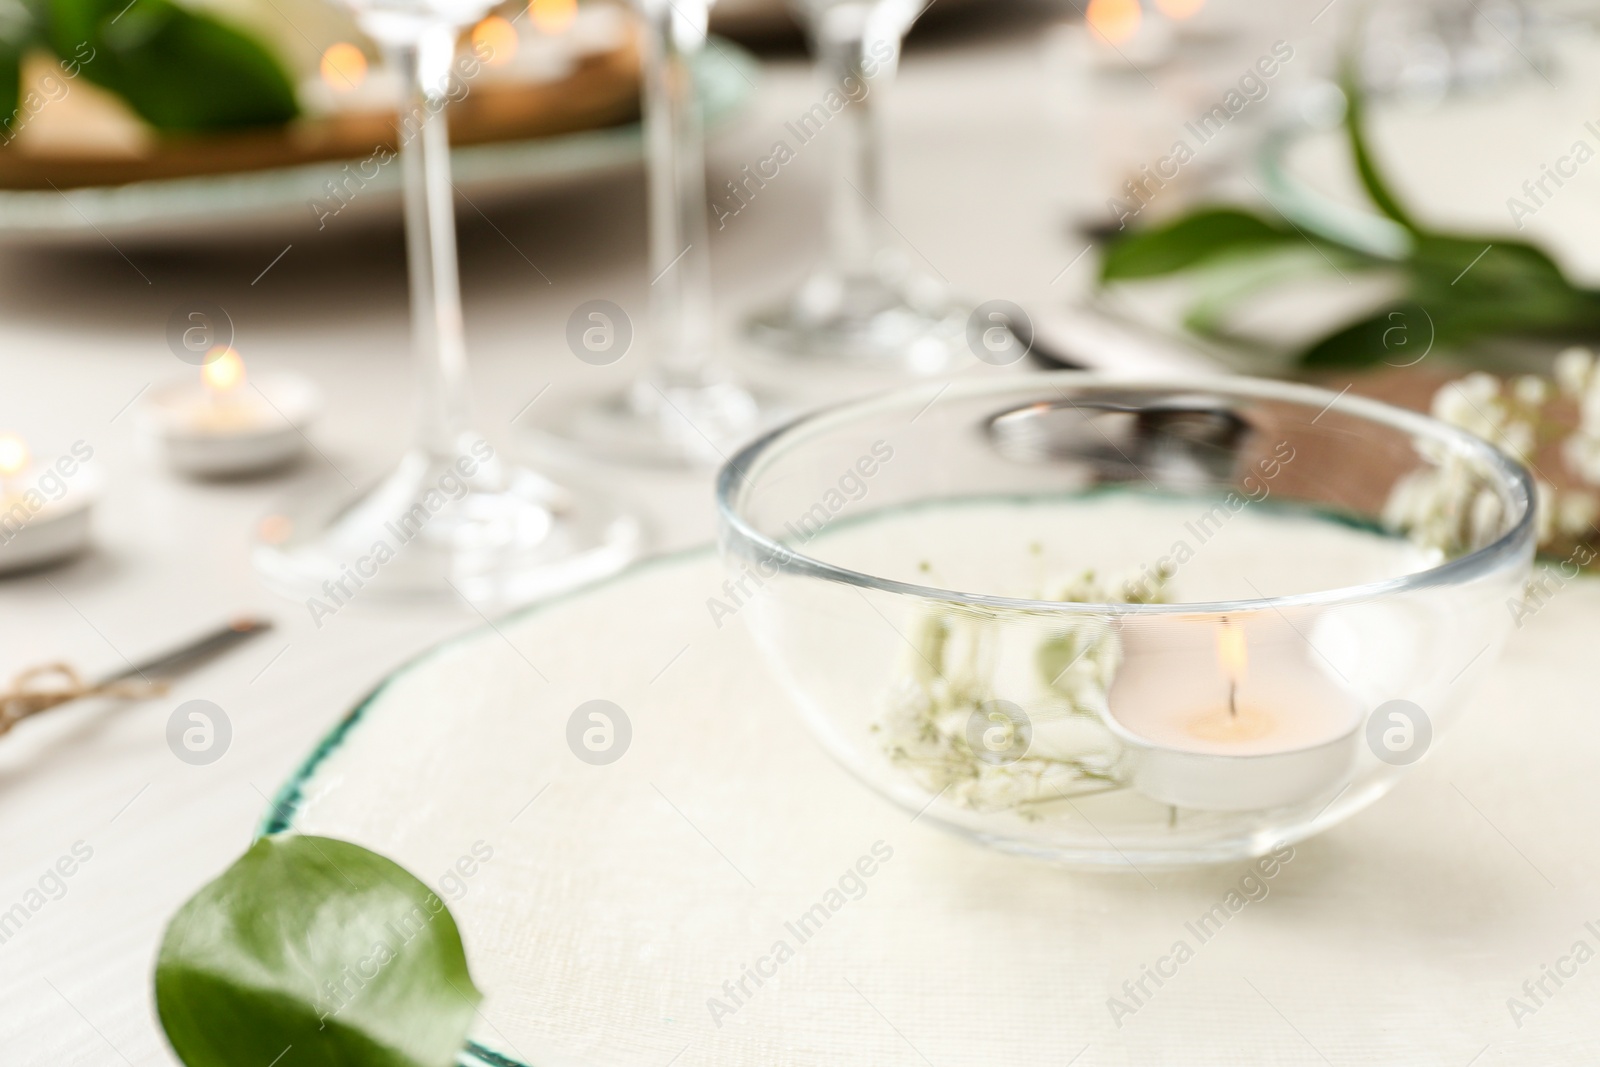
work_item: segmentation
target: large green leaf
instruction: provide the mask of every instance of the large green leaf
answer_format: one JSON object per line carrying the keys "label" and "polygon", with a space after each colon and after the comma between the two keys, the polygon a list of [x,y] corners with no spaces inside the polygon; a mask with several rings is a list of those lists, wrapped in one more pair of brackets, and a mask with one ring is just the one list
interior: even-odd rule
{"label": "large green leaf", "polygon": [[94,50],[94,58],[82,64],[83,76],[121,96],[142,118],[161,130],[193,132],[284,123],[299,114],[293,85],[279,62],[256,40],[218,20],[162,0],[46,0],[46,36],[58,56],[71,56],[85,43]]}
{"label": "large green leaf", "polygon": [[1274,225],[1246,212],[1229,208],[1210,208],[1197,211],[1164,226],[1132,233],[1116,241],[1106,249],[1101,268],[1102,280],[1117,280],[1150,277],[1182,271],[1227,254],[1245,251],[1256,251],[1303,240],[1294,230]]}
{"label": "large green leaf", "polygon": [[448,1067],[462,1046],[480,995],[470,980],[457,926],[445,905],[428,887],[390,860],[348,842],[309,836],[261,838],[241,859],[184,905],[168,926],[157,962],[155,980],[157,1011],[172,1046],[187,1067],[237,1067],[281,1062],[278,1067]]}

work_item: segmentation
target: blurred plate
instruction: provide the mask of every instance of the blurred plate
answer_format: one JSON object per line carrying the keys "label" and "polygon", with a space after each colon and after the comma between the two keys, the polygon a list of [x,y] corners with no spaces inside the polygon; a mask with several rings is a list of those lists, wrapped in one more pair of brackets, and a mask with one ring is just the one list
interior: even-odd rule
{"label": "blurred plate", "polygon": [[[331,219],[326,206],[337,206],[328,189],[350,180],[347,168],[362,156],[231,172],[80,187],[0,190],[0,243],[38,246],[130,241],[145,243],[239,237],[350,226],[392,221],[400,209],[400,167],[378,166]],[[464,198],[522,195],[636,164],[642,159],[640,127],[635,121],[543,136],[458,146],[453,153],[455,185]],[[696,69],[707,125],[714,128],[738,112],[753,94],[760,66],[753,56],[729,42],[719,40],[701,54]],[[590,120],[600,120],[618,107],[612,93],[591,97],[598,110]],[[554,117],[569,128],[575,117],[570,110]],[[519,121],[528,121],[526,105]]]}

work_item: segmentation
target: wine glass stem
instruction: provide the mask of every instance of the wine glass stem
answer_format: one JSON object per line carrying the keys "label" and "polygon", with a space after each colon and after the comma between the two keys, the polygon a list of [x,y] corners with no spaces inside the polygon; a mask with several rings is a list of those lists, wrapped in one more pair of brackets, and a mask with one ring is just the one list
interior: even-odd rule
{"label": "wine glass stem", "polygon": [[642,14],[645,31],[641,44],[644,87],[643,101],[648,180],[650,307],[655,355],[649,379],[659,388],[694,388],[705,384],[710,342],[711,300],[703,133],[692,62],[701,47],[702,32],[673,33],[673,20],[695,12],[700,5],[692,2],[650,4]]}
{"label": "wine glass stem", "polygon": [[839,117],[827,231],[829,258],[835,268],[848,276],[869,273],[876,253],[883,244],[878,208],[881,203],[881,134],[876,96],[890,80],[892,68],[880,69],[869,84],[862,71],[866,41],[860,25],[830,26],[825,18],[815,34],[819,64],[827,80],[827,87],[850,98]]}
{"label": "wine glass stem", "polygon": [[456,34],[452,26],[440,22],[422,29],[413,43],[391,46],[389,59],[407,89],[398,129],[404,196],[404,213],[411,300],[413,343],[418,376],[419,415],[415,445],[435,460],[453,461],[469,428],[466,357],[454,221],[449,138],[445,107]]}

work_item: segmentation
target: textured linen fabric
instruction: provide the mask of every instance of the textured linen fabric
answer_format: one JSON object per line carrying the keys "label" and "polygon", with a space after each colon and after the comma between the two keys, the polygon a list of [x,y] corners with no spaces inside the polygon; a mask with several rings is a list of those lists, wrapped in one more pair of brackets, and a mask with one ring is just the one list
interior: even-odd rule
{"label": "textured linen fabric", "polygon": [[[475,1039],[516,1060],[616,1065],[1011,1064],[1455,1063],[1592,1064],[1600,967],[1579,966],[1535,1006],[1522,987],[1600,928],[1592,832],[1598,747],[1581,620],[1600,610],[1600,586],[1571,584],[1528,621],[1460,724],[1393,794],[1348,822],[1294,848],[1292,859],[1243,887],[1259,898],[1210,927],[1194,925],[1257,868],[1245,862],[1182,872],[1073,872],[989,850],[917,821],[852,780],[809,739],[760,662],[739,617],[715,627],[704,603],[723,581],[717,561],[706,552],[668,560],[448,645],[396,675],[307,782],[298,828],[352,839],[393,856],[450,898],[486,1001]],[[567,746],[568,721],[579,704],[601,698],[621,706],[632,725],[631,747],[610,766],[582,763]],[[877,846],[893,855],[841,889],[844,905],[802,928],[796,924]],[[1169,974],[1137,1003],[1122,989],[1149,965]],[[494,853],[468,876],[444,877],[480,841]],[[1191,951],[1181,962],[1169,957],[1180,939]],[[1513,995],[1536,1010],[1511,1014]]]}

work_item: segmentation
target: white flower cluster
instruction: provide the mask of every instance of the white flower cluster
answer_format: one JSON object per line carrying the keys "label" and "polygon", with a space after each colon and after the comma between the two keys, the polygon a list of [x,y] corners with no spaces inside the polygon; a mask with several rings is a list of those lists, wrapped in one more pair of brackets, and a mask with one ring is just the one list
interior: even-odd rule
{"label": "white flower cluster", "polygon": [[[1103,724],[1106,696],[1121,660],[1120,642],[1106,619],[1090,616],[1068,622],[983,614],[953,604],[927,609],[916,621],[898,679],[881,719],[873,724],[891,761],[905,768],[923,788],[970,809],[986,812],[1015,811],[1032,819],[1043,805],[1123,787],[1112,774],[1119,751]],[[1062,585],[1052,599],[1093,604],[1161,600],[1165,583],[1145,593],[1147,582],[1135,579],[1101,585],[1090,571]],[[1001,698],[1002,693],[1019,699],[1019,704]]]}
{"label": "white flower cluster", "polygon": [[[1600,485],[1600,375],[1594,354],[1584,348],[1568,348],[1555,360],[1555,390],[1545,379],[1525,374],[1505,383],[1486,373],[1473,373],[1442,388],[1433,399],[1433,416],[1485,439],[1531,467],[1541,440],[1552,424],[1547,411],[1559,394],[1578,402],[1579,426],[1561,444],[1561,455],[1576,479],[1588,485]],[[1451,555],[1479,547],[1497,535],[1503,514],[1499,500],[1487,489],[1484,478],[1464,458],[1453,455],[1428,456],[1437,465],[1411,474],[1395,486],[1384,515],[1390,526],[1407,531],[1413,540]],[[1544,479],[1536,477],[1537,535],[1541,547],[1565,541],[1584,541],[1596,533],[1593,524],[1600,515],[1600,499],[1586,489],[1559,490]]]}
{"label": "white flower cluster", "polygon": [[[1575,347],[1563,351],[1557,358],[1554,369],[1556,381],[1562,393],[1577,400],[1579,407],[1578,428],[1563,442],[1562,457],[1575,476],[1588,485],[1600,485],[1600,379],[1594,354],[1587,349]],[[1590,511],[1585,523],[1594,519],[1594,498],[1589,494]]]}

